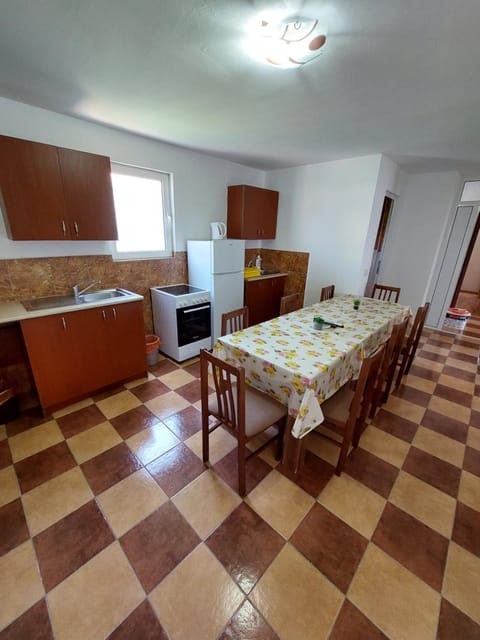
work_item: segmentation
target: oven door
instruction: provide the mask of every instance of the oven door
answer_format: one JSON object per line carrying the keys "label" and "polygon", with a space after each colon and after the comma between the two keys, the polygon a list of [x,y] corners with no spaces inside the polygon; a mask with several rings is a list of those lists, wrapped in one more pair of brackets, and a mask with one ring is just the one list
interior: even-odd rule
{"label": "oven door", "polygon": [[187,307],[177,308],[177,322],[178,344],[179,347],[187,345],[196,341],[211,337],[211,303],[194,305]]}

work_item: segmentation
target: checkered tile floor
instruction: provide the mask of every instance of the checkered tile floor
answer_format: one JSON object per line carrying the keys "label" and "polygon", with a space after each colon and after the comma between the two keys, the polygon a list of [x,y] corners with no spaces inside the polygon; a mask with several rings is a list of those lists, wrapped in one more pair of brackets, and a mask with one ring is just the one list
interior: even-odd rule
{"label": "checkered tile floor", "polygon": [[[364,433],[359,448],[352,453],[341,477],[334,476],[332,464],[339,452],[327,441],[311,435],[303,474],[294,482],[268,449],[248,463],[249,496],[242,501],[232,489],[236,481],[234,440],[222,430],[215,431],[211,448],[213,469],[206,470],[201,461],[198,362],[181,367],[165,359],[151,369],[148,381],[137,381],[59,412],[47,421],[29,415],[0,428],[0,639],[91,640],[101,639],[220,640],[398,639],[466,639],[480,638],[480,378],[477,368],[479,343],[474,336],[458,336],[432,332],[424,334],[412,371]],[[480,329],[480,321],[471,319],[468,331]]]}

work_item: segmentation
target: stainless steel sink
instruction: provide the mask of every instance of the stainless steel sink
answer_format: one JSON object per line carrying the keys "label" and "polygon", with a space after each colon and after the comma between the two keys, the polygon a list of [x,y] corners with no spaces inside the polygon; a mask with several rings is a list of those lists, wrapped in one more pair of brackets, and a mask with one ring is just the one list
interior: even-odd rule
{"label": "stainless steel sink", "polygon": [[61,295],[30,299],[21,302],[27,311],[33,311],[61,307],[81,305],[86,303],[99,302],[103,300],[109,300],[117,298],[132,296],[132,292],[119,288],[109,289],[101,290],[81,295],[77,298],[73,295]]}

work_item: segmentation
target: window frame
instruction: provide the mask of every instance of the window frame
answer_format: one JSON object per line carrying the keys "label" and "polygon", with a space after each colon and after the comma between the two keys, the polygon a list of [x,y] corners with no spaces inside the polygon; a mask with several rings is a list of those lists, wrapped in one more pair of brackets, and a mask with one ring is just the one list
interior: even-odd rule
{"label": "window frame", "polygon": [[114,173],[143,178],[153,178],[162,182],[162,206],[165,242],[165,250],[127,251],[119,251],[117,247],[117,241],[111,241],[110,248],[113,261],[141,260],[170,258],[174,256],[175,238],[174,213],[173,192],[173,173],[145,167],[118,162],[111,160],[111,174],[115,174]]}

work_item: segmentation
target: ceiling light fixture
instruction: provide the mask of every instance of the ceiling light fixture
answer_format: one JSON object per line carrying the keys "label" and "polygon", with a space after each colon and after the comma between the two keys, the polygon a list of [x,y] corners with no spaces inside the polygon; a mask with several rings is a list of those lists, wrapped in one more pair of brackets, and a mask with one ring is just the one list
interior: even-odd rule
{"label": "ceiling light fixture", "polygon": [[256,57],[274,66],[285,68],[293,68],[302,66],[319,56],[326,41],[326,27],[320,24],[319,20],[299,17],[290,17],[278,23],[262,20],[260,25],[255,31],[252,42]]}

